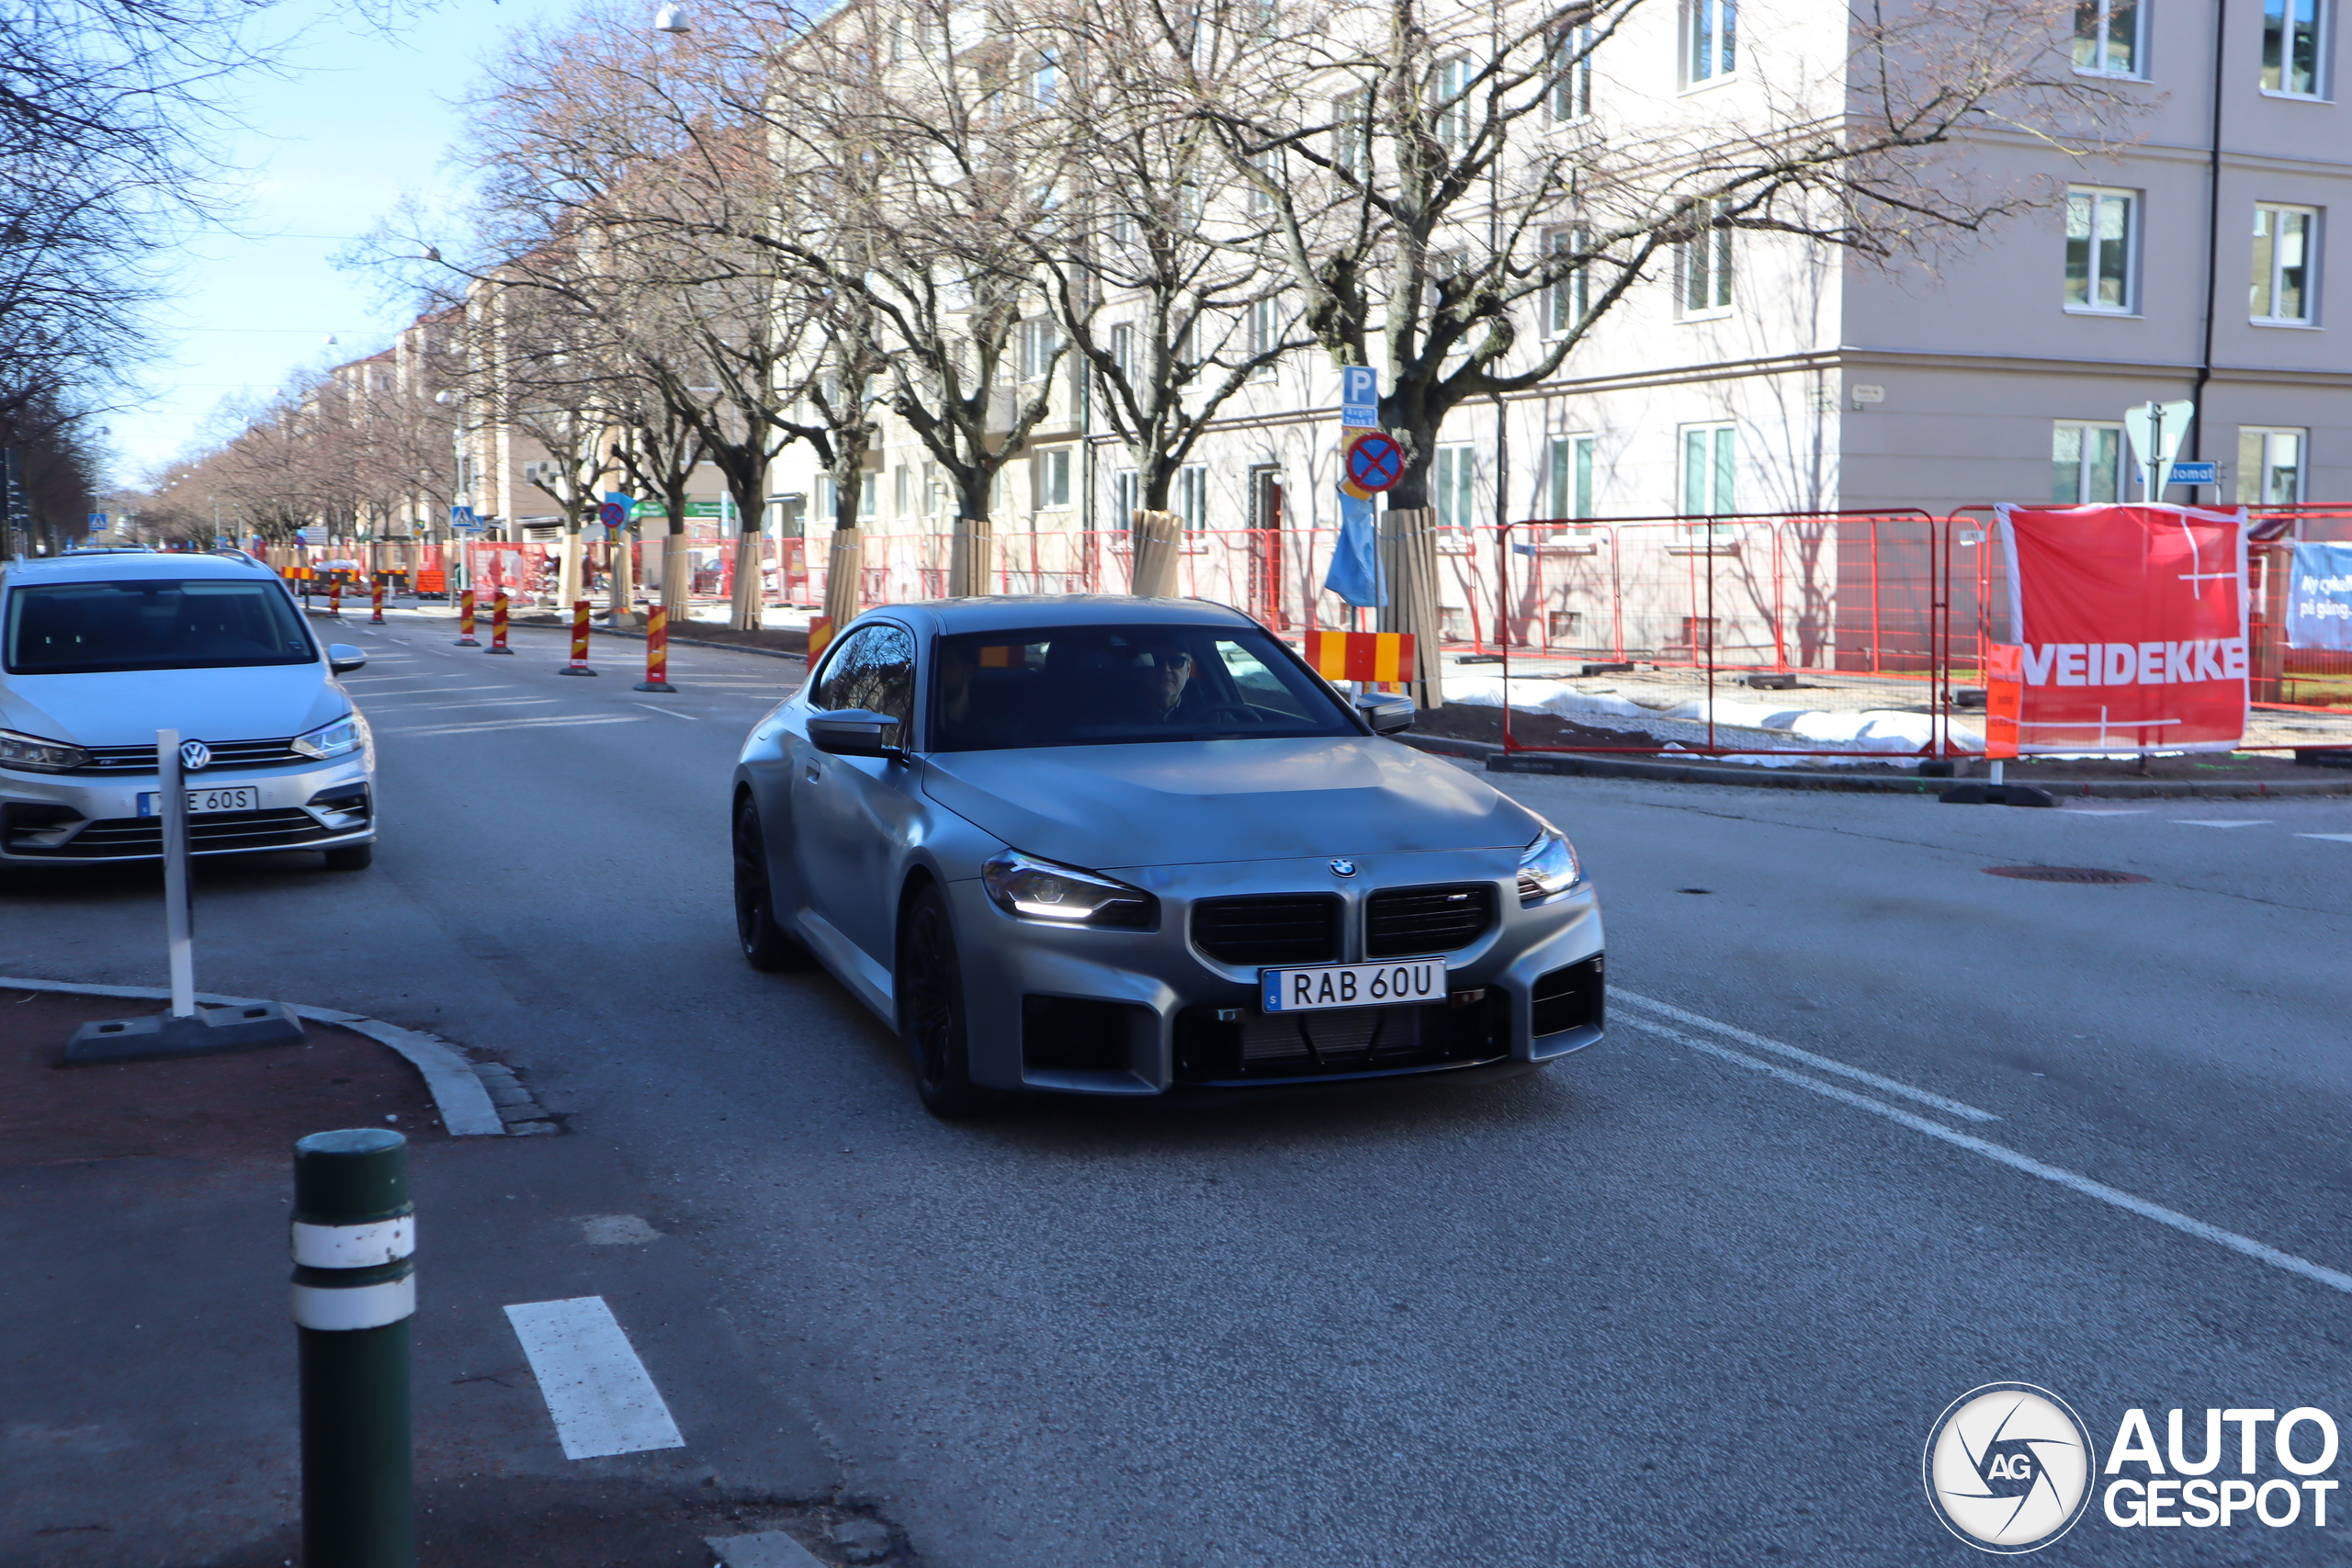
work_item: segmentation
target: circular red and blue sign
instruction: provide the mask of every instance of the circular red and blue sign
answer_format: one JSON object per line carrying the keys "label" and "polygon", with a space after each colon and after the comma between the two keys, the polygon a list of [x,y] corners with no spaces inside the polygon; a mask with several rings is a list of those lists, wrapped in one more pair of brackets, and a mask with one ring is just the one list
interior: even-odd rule
{"label": "circular red and blue sign", "polygon": [[1344,468],[1348,480],[1360,490],[1371,492],[1383,492],[1394,487],[1401,479],[1404,458],[1398,442],[1384,433],[1374,431],[1360,434],[1349,444],[1344,456]]}
{"label": "circular red and blue sign", "polygon": [[606,501],[598,506],[598,523],[610,529],[618,529],[627,526],[629,521],[630,507],[624,502]]}

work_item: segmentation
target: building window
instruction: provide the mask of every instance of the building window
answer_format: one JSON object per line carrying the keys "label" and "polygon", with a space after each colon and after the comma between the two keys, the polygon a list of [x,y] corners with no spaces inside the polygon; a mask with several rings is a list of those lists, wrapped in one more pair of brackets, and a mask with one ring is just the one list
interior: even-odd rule
{"label": "building window", "polygon": [[1186,530],[1200,530],[1207,526],[1207,469],[1204,464],[1186,465],[1178,471],[1176,490],[1176,510]]}
{"label": "building window", "polygon": [[1736,513],[1736,440],[1735,428],[1728,423],[1682,428],[1681,512],[1688,516],[1720,516]]}
{"label": "building window", "polygon": [[2133,76],[2141,74],[2139,39],[2141,6],[2138,0],[2078,0],[2075,10],[2073,58],[2075,71],[2086,73]]}
{"label": "building window", "polygon": [[1559,34],[1555,45],[1554,79],[1550,97],[1550,114],[1554,123],[1567,123],[1589,118],[1591,113],[1591,52],[1595,34],[1589,26],[1567,28]]}
{"label": "building window", "polygon": [[1371,164],[1370,93],[1362,90],[1333,101],[1332,158],[1335,165],[1342,174],[1361,179],[1369,172]]}
{"label": "building window", "polygon": [[2132,193],[2077,187],[2069,190],[2066,209],[2065,303],[2068,310],[2128,314],[2133,308],[2132,262],[2137,201]]}
{"label": "building window", "polygon": [[911,486],[910,469],[902,464],[896,467],[893,473],[894,504],[894,515],[903,517],[910,514],[911,506]]}
{"label": "building window", "polygon": [[2296,503],[2303,499],[2304,452],[2308,433],[2298,429],[2240,428],[2237,500],[2242,504],[2277,505]]}
{"label": "building window", "polygon": [[1693,85],[1730,74],[1736,65],[1736,0],[1685,0],[1687,81]]}
{"label": "building window", "polygon": [[1045,378],[1059,349],[1059,339],[1054,321],[1045,319],[1023,322],[1021,330],[1021,369],[1024,380],[1034,381]]}
{"label": "building window", "polygon": [[[1247,309],[1247,349],[1251,357],[1272,355],[1282,341],[1279,296],[1270,296],[1251,303]],[[1276,374],[1274,362],[1271,359],[1253,369],[1252,379],[1272,380]]]}
{"label": "building window", "polygon": [[1439,64],[1436,73],[1436,100],[1433,129],[1437,141],[1450,152],[1459,157],[1468,147],[1471,136],[1472,111],[1469,98],[1476,69],[1468,56],[1456,56]]}
{"label": "building window", "polygon": [[2052,500],[2058,504],[2112,503],[2123,499],[2123,434],[2120,424],[2063,423],[2053,425],[2052,455]]}
{"label": "building window", "polygon": [[1595,437],[1589,434],[1553,437],[1549,444],[1546,480],[1548,514],[1554,518],[1587,519],[1594,515]]}
{"label": "building window", "polygon": [[1437,525],[1442,528],[1466,528],[1474,525],[1475,512],[1476,452],[1470,444],[1440,445],[1435,451],[1433,483]]}
{"label": "building window", "polygon": [[820,476],[815,483],[818,512],[830,527],[836,520],[837,485],[831,476]]}
{"label": "building window", "polygon": [[1113,476],[1113,497],[1114,530],[1125,533],[1132,528],[1134,513],[1139,508],[1140,487],[1137,472],[1131,468],[1115,471]]}
{"label": "building window", "polygon": [[1058,68],[1057,58],[1054,51],[1047,51],[1040,53],[1034,62],[1030,75],[1030,96],[1034,103],[1040,107],[1049,107],[1057,101],[1058,91]]}
{"label": "building window", "polygon": [[1111,213],[1109,220],[1109,238],[1113,247],[1122,253],[1131,252],[1136,244],[1137,231],[1137,220],[1131,211],[1118,210]]}
{"label": "building window", "polygon": [[1034,476],[1035,508],[1041,510],[1068,508],[1070,502],[1071,449],[1066,446],[1044,449],[1036,455]]}
{"label": "building window", "polygon": [[1246,180],[1246,204],[1248,211],[1253,214],[1261,214],[1270,210],[1274,204],[1267,184],[1279,178],[1279,169],[1274,154],[1269,152],[1249,156],[1246,161],[1256,177]]}
{"label": "building window", "polygon": [[[1565,336],[1582,324],[1589,311],[1589,266],[1579,264],[1544,290],[1543,300],[1544,332],[1547,336]],[[1552,230],[1546,234],[1547,249],[1555,254],[1579,253],[1588,243],[1587,231],[1580,227]]]}
{"label": "building window", "polygon": [[2309,325],[2312,320],[2311,287],[2318,213],[2310,209],[2261,204],[2256,208],[2250,312],[2253,321],[2270,323]]}
{"label": "building window", "polygon": [[860,489],[859,513],[862,518],[876,517],[881,486],[881,475],[877,472],[869,470],[864,473]]}
{"label": "building window", "polygon": [[1694,206],[1691,216],[1695,235],[1675,245],[1674,261],[1678,315],[1686,320],[1717,315],[1729,310],[1732,301],[1733,265],[1732,250],[1733,231],[1724,222],[1719,203],[1700,202]]}
{"label": "building window", "polygon": [[2321,95],[2321,0],[2265,0],[2262,85],[2266,91],[2301,96],[2316,96]]}
{"label": "building window", "polygon": [[1113,367],[1121,379],[1132,386],[1136,371],[1136,331],[1132,323],[1114,323],[1110,329],[1108,349]]}

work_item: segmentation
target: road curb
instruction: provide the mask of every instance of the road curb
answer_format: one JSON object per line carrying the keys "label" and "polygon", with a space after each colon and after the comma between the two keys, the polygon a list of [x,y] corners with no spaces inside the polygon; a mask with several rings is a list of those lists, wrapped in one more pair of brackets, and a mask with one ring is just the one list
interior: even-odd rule
{"label": "road curb", "polygon": [[[478,1068],[458,1046],[435,1036],[337,1010],[288,1003],[288,1010],[306,1020],[336,1025],[376,1040],[407,1059],[422,1074],[447,1130],[451,1136],[503,1135],[525,1129],[554,1131],[542,1113],[510,1129]],[[78,983],[0,976],[0,988],[168,1001],[168,989]],[[243,1006],[259,999],[198,992],[194,999],[209,1006]],[[510,1068],[488,1063],[499,1072],[513,1079]]]}
{"label": "road curb", "polygon": [[[1838,791],[1935,796],[1955,784],[1952,777],[1847,775],[1830,772],[1650,761],[1623,757],[1504,750],[1500,744],[1445,737],[1417,737],[1407,734],[1399,739],[1424,751],[1485,761],[1487,772],[1630,778],[1740,787]],[[2024,781],[2062,798],[2223,797],[2227,798],[2274,798],[2289,796],[2339,796],[2352,795],[2352,777],[2342,780],[2282,781],[2173,781],[2167,780]]]}
{"label": "road curb", "polygon": [[[671,633],[666,639],[672,645],[740,652],[806,662],[806,654],[760,648],[748,645],[683,637]],[[639,630],[596,626],[595,635],[623,637],[643,640],[648,634]]]}

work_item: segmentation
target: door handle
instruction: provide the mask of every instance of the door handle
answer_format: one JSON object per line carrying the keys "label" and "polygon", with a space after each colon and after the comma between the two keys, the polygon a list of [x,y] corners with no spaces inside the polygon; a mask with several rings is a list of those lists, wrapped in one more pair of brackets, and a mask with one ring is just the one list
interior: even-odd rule
{"label": "door handle", "polygon": [[815,782],[819,780],[820,773],[820,766],[812,760],[804,763],[804,778],[809,782]]}

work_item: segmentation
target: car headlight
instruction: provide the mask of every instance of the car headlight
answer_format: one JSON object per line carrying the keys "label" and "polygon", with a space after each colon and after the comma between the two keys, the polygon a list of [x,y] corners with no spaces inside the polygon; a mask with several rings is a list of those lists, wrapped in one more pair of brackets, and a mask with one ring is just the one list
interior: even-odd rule
{"label": "car headlight", "polygon": [[1540,902],[1575,886],[1581,873],[1577,853],[1564,835],[1547,826],[1521,853],[1518,869],[1518,886],[1522,906]]}
{"label": "car headlight", "polygon": [[1042,923],[1105,929],[1147,930],[1156,919],[1157,900],[1148,892],[1106,877],[1007,850],[989,859],[982,868],[982,881],[990,899],[1009,915]]}
{"label": "car headlight", "polygon": [[0,729],[0,766],[37,772],[64,772],[87,766],[91,760],[89,753],[81,747]]}
{"label": "car headlight", "polygon": [[301,755],[322,759],[343,755],[358,748],[364,740],[365,732],[357,715],[353,713],[297,738],[289,743],[290,749]]}

